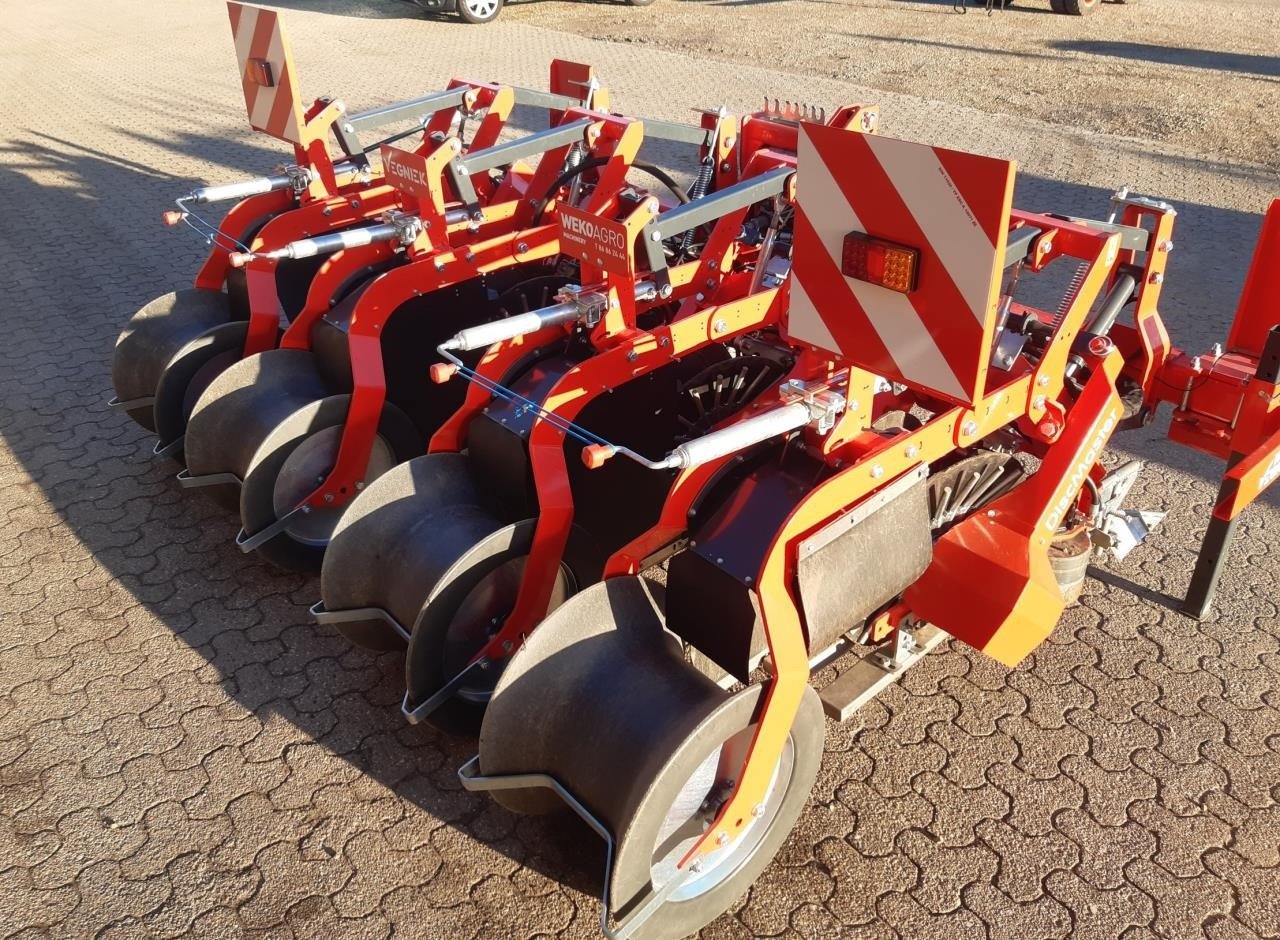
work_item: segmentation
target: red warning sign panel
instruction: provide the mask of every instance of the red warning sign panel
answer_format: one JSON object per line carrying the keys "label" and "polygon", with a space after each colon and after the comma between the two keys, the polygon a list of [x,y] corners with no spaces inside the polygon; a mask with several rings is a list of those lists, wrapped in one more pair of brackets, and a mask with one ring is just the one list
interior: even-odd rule
{"label": "red warning sign panel", "polygon": [[288,41],[275,11],[236,2],[227,3],[250,125],[255,129],[296,144],[301,143],[304,114],[296,82]]}
{"label": "red warning sign panel", "polygon": [[609,272],[627,275],[633,273],[633,256],[629,242],[628,229],[623,223],[605,219],[561,203],[557,208],[561,231],[561,251],[588,264]]}
{"label": "red warning sign panel", "polygon": [[431,193],[428,178],[428,163],[426,158],[418,154],[384,144],[380,150],[385,181],[400,191],[421,199],[430,199]]}

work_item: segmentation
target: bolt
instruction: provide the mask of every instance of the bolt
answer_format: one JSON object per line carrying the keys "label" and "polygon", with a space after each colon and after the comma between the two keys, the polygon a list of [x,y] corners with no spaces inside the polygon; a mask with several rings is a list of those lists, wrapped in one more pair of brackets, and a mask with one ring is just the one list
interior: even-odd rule
{"label": "bolt", "polygon": [[323,211],[323,215],[327,217],[332,215],[332,207],[326,207]]}
{"label": "bolt", "polygon": [[364,481],[356,481],[354,485],[357,491],[362,491],[366,485]]}
{"label": "bolt", "polygon": [[660,298],[667,299],[671,297],[673,293],[673,286],[669,284],[665,284],[659,289],[658,294]]}
{"label": "bolt", "polygon": [[883,477],[885,472],[883,466],[876,464],[871,468],[870,474],[873,479],[879,479]]}
{"label": "bolt", "polygon": [[659,343],[660,347],[666,347],[670,345],[670,338],[666,336],[660,337]]}
{"label": "bolt", "polygon": [[638,357],[638,353],[634,350],[629,350],[626,357],[629,362],[634,362]]}
{"label": "bolt", "polygon": [[1172,240],[1163,240],[1158,246],[1160,251],[1167,253],[1173,251],[1174,244]]}
{"label": "bolt", "polygon": [[695,296],[696,301],[701,302],[705,300],[705,295],[702,293],[697,293]]}
{"label": "bolt", "polygon": [[503,651],[509,653],[513,648],[512,642],[508,640],[503,642],[502,647]]}
{"label": "bolt", "polygon": [[358,199],[352,198],[349,203],[351,208],[355,209],[359,207],[360,203]]}
{"label": "bolt", "polygon": [[690,864],[690,870],[695,874],[700,873],[703,869],[703,865],[701,860],[696,860]]}
{"label": "bolt", "polygon": [[524,253],[528,251],[528,247],[527,242],[521,241],[517,243],[516,248],[517,253]]}
{"label": "bolt", "polygon": [[347,133],[354,133],[354,125],[349,122],[345,122],[343,125],[343,130]]}
{"label": "bolt", "polygon": [[714,258],[708,262],[708,266],[710,270],[718,270],[718,263]]}
{"label": "bolt", "polygon": [[987,516],[990,518],[995,518],[997,512],[993,509],[987,511]]}
{"label": "bolt", "polygon": [[977,433],[978,427],[975,421],[971,420],[966,420],[962,426],[961,430],[963,435],[967,437],[973,436]]}
{"label": "bolt", "polygon": [[723,161],[720,167],[720,171],[723,173],[728,173],[732,169],[731,164],[727,161]]}
{"label": "bolt", "polygon": [[656,231],[652,232],[650,237],[653,242],[662,242],[662,235],[660,231],[654,230]]}
{"label": "bolt", "polygon": [[909,459],[913,459],[919,455],[920,449],[917,445],[913,444],[907,446],[905,451],[906,455]]}
{"label": "bolt", "polygon": [[434,266],[437,272],[444,272],[446,268],[446,263],[442,260],[436,260]]}
{"label": "bolt", "polygon": [[1151,275],[1149,282],[1155,285],[1163,284],[1164,276],[1161,272],[1156,272]]}
{"label": "bolt", "polygon": [[727,324],[725,320],[721,319],[717,319],[713,324],[713,331],[717,334],[723,334],[727,329]]}
{"label": "bolt", "polygon": [[323,498],[326,503],[332,503],[334,500],[334,495],[331,493],[326,493]]}
{"label": "bolt", "polygon": [[1046,387],[1050,384],[1050,380],[1048,375],[1041,375],[1037,380],[1037,384],[1042,387]]}
{"label": "bolt", "polygon": [[301,506],[301,512],[305,515],[311,513],[311,507],[305,504]]}
{"label": "bolt", "polygon": [[716,840],[718,846],[723,847],[729,844],[730,838],[727,833],[721,833]]}
{"label": "bolt", "polygon": [[1046,404],[1046,397],[1042,395],[1036,397],[1033,401],[1033,406],[1038,409],[1044,408]]}
{"label": "bolt", "polygon": [[473,262],[475,258],[474,252],[469,249],[466,253],[465,258],[468,263]]}

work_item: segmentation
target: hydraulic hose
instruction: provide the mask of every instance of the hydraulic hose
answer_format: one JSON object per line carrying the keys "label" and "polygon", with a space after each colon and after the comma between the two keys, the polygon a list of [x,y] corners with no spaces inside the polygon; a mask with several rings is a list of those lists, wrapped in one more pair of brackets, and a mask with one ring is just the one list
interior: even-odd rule
{"label": "hydraulic hose", "polygon": [[[552,196],[560,187],[587,170],[600,167],[609,162],[609,157],[593,157],[567,169],[551,184],[541,198],[539,205],[531,224],[536,225],[540,223]],[[671,191],[682,204],[690,202],[690,198],[680,187],[670,175],[655,165],[646,162],[634,161],[631,165],[655,178]]]}

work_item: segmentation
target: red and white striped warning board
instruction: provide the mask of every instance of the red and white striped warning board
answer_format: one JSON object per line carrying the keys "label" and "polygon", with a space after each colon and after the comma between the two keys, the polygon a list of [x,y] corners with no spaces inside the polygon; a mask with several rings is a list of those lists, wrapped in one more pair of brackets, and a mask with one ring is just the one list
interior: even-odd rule
{"label": "red and white striped warning board", "polygon": [[256,130],[296,144],[302,143],[303,110],[297,89],[294,68],[288,42],[275,11],[236,2],[227,3],[250,125]]}
{"label": "red and white striped warning board", "polygon": [[[820,125],[802,122],[798,152],[796,221],[788,332],[795,339],[836,353],[859,367],[963,405],[973,405],[983,394],[996,316],[1015,171],[1011,162]],[[880,257],[870,270],[898,274],[898,289],[889,289],[865,275],[867,244],[882,252],[889,245],[890,263]],[[861,263],[863,276],[849,277],[850,268]]]}

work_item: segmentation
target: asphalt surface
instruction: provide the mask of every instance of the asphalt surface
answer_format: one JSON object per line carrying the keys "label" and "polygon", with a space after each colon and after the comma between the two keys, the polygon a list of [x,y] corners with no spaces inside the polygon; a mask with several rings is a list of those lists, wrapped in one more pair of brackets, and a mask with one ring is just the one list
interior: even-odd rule
{"label": "asphalt surface", "polygon": [[[0,153],[0,282],[4,289],[0,376],[0,934],[18,936],[594,937],[600,847],[569,823],[516,817],[459,788],[454,775],[475,744],[402,723],[399,658],[366,654],[308,618],[317,582],[272,571],[234,549],[235,522],[208,499],[181,491],[141,430],[108,409],[110,347],[127,316],[151,297],[189,282],[202,248],[157,222],[172,197],[199,181],[222,182],[271,169],[285,151],[247,130],[222,6],[122,0],[109,8],[58,0],[8,6],[0,23],[0,88],[6,116]],[[1247,512],[1213,618],[1196,624],[1170,607],[1184,590],[1221,467],[1161,440],[1164,423],[1118,440],[1112,456],[1150,461],[1133,502],[1169,513],[1158,533],[1123,564],[1099,568],[1047,644],[1013,671],[953,643],[940,648],[846,726],[828,725],[823,767],[809,806],[783,852],[746,897],[705,931],[706,937],[1272,937],[1280,935],[1280,627],[1276,593],[1280,515],[1273,495]],[[1118,184],[1170,199],[1181,209],[1163,311],[1176,343],[1199,350],[1225,335],[1264,207],[1280,189],[1276,170],[1209,160],[1175,142],[1148,143],[884,91],[885,132],[1019,159],[1019,206],[1098,216]],[[608,43],[506,21],[482,31],[397,13],[380,19],[315,14],[297,0],[287,18],[306,94],[338,93],[357,108],[423,93],[455,72],[538,85],[553,54],[598,63],[621,108],[678,120],[707,102],[748,110],[765,93],[832,104],[873,96],[837,79],[715,65],[683,52]]]}

